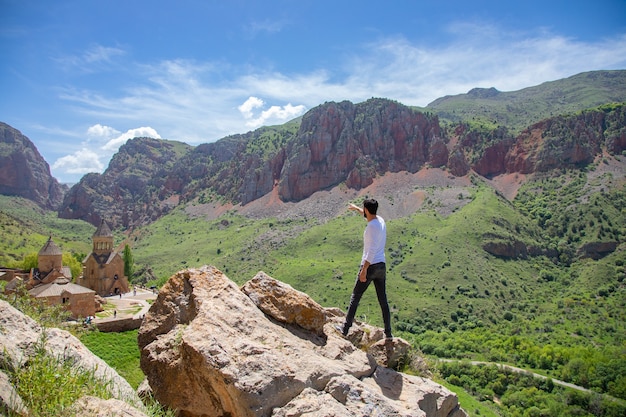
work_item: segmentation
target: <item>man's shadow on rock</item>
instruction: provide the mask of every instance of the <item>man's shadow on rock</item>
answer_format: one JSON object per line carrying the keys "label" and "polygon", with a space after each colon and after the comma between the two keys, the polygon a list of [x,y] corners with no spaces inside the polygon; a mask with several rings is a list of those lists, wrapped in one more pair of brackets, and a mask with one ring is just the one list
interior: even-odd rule
{"label": "man's shadow on rock", "polygon": [[303,328],[295,324],[292,324],[281,322],[269,316],[267,316],[272,323],[276,325],[284,328],[299,339],[307,341],[319,347],[326,346],[328,338],[326,334],[319,335],[309,330]]}
{"label": "man's shadow on rock", "polygon": [[386,397],[393,400],[399,400],[401,396],[404,386],[404,378],[402,374],[395,370],[379,365],[376,369],[372,377],[380,389],[382,394]]}

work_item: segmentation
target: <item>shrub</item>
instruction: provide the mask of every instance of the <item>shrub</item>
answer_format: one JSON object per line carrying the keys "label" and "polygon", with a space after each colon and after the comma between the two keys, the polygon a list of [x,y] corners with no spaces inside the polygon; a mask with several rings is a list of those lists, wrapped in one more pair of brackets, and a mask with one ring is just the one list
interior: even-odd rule
{"label": "shrub", "polygon": [[42,339],[33,357],[28,358],[24,366],[9,371],[9,377],[12,383],[16,388],[18,393],[33,416],[47,416],[62,415],[63,410],[83,396],[90,395],[105,399],[111,398],[111,383],[95,376],[95,370],[88,370],[77,367],[73,361],[62,357],[52,357],[46,351],[44,345],[45,339]]}

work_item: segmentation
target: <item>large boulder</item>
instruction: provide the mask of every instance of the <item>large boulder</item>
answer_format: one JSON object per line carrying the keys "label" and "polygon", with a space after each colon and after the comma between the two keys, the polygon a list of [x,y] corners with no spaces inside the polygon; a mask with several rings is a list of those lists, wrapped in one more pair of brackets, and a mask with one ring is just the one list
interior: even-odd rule
{"label": "large boulder", "polygon": [[8,375],[2,370],[0,370],[0,416],[12,415],[23,416],[28,415],[29,411],[15,388],[12,384]]}
{"label": "large boulder", "polygon": [[[372,410],[379,410],[379,415],[410,416],[465,416],[455,395],[441,386],[427,379],[402,374],[378,364],[374,357],[341,335],[333,327],[343,319],[334,311],[326,310],[306,295],[261,273],[240,288],[218,269],[207,266],[181,271],[171,277],[161,290],[156,301],[146,315],[138,335],[142,367],[155,398],[161,403],[187,417],[200,416],[291,416],[305,414],[313,416],[359,416]],[[321,317],[326,317],[324,324],[320,326]]]}
{"label": "large boulder", "polygon": [[319,335],[323,335],[326,322],[326,314],[324,308],[317,303],[304,293],[296,290],[290,286],[277,280],[273,279],[263,272],[259,272],[254,278],[246,283],[241,289],[254,303],[257,307],[267,315],[283,323],[294,324],[306,329],[314,332]]}

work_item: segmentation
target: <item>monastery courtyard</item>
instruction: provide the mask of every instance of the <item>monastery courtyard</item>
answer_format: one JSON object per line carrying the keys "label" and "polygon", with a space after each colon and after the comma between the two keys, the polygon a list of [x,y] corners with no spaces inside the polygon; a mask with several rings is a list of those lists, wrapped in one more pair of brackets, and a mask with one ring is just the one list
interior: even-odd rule
{"label": "monastery courtyard", "polygon": [[118,295],[109,296],[104,298],[107,302],[104,306],[104,311],[96,313],[96,322],[100,322],[123,319],[130,318],[140,318],[148,312],[152,301],[156,299],[157,294],[154,290],[135,287],[136,293],[132,291]]}

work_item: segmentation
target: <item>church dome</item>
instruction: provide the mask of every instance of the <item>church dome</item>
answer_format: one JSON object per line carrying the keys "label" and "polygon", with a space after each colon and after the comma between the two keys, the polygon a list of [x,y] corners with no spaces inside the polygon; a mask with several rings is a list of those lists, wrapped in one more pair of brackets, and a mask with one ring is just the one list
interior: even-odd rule
{"label": "church dome", "polygon": [[95,232],[93,236],[94,237],[112,237],[113,235],[109,227],[104,220],[102,220],[100,225]]}
{"label": "church dome", "polygon": [[43,256],[41,255],[46,256],[46,255],[50,256],[54,255],[55,256],[62,255],[62,251],[61,250],[52,239],[51,235],[46,243],[39,252],[38,255]]}

